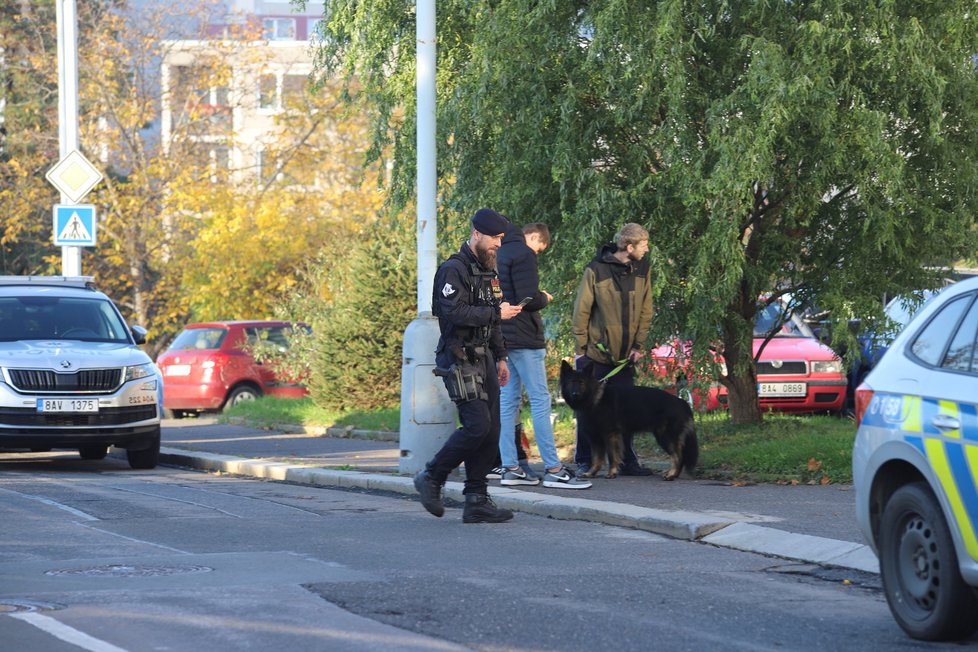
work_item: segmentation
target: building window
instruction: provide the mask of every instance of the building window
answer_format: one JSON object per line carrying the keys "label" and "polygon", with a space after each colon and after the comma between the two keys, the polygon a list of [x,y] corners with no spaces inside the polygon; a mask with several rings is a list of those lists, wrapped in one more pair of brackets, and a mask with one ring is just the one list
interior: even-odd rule
{"label": "building window", "polygon": [[268,18],[263,20],[263,38],[269,40],[295,40],[296,28],[295,19],[289,18]]}
{"label": "building window", "polygon": [[323,36],[319,32],[320,24],[322,23],[322,19],[310,19],[307,24],[307,40],[312,41],[317,41],[322,40]]}
{"label": "building window", "polygon": [[279,107],[278,94],[278,83],[277,76],[273,73],[265,73],[260,76],[259,83],[259,103],[258,105],[260,109],[276,109]]}
{"label": "building window", "polygon": [[300,109],[304,107],[306,103],[307,83],[308,80],[306,75],[287,74],[283,76],[282,103],[285,108],[296,109]]}

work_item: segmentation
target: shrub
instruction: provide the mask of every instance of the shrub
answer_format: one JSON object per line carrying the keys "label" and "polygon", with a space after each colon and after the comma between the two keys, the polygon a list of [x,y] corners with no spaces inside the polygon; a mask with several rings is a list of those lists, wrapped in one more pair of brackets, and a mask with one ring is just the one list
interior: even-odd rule
{"label": "shrub", "polygon": [[295,333],[286,364],[293,368],[303,367],[313,401],[320,406],[336,410],[385,408],[398,405],[400,398],[401,355],[404,330],[417,315],[415,222],[396,218],[375,222],[350,238],[345,247],[334,247],[342,253],[322,253],[303,271],[295,293],[283,298],[279,311],[289,320],[304,322],[312,328],[309,334]]}

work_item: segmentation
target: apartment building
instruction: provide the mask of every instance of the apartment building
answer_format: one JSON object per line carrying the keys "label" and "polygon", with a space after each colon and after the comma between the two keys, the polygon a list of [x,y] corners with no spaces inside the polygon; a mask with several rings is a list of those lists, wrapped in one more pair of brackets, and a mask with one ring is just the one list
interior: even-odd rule
{"label": "apartment building", "polygon": [[209,161],[215,181],[226,178],[235,183],[268,183],[275,174],[281,174],[273,155],[273,144],[281,141],[282,113],[304,109],[308,99],[307,81],[312,70],[313,45],[322,13],[322,2],[309,2],[305,14],[292,13],[289,3],[260,0],[229,0],[207,26],[205,38],[168,41],[165,45],[161,68],[161,132],[163,146],[173,155],[194,157],[194,161]]}

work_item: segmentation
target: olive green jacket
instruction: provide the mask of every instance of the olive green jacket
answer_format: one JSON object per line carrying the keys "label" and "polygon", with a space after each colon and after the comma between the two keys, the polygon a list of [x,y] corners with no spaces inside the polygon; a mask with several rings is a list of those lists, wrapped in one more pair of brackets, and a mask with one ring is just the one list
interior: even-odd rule
{"label": "olive green jacket", "polygon": [[650,266],[647,259],[627,264],[619,262],[613,255],[617,249],[614,245],[605,245],[586,267],[578,290],[573,313],[573,331],[576,343],[575,354],[585,355],[596,362],[611,365],[623,360],[633,350],[640,350],[645,343],[651,323],[653,311]]}

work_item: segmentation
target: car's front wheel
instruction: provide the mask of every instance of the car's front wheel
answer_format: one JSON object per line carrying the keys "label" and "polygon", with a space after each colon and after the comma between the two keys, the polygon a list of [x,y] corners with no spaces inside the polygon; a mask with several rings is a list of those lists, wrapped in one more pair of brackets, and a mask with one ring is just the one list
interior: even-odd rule
{"label": "car's front wheel", "polygon": [[128,462],[131,468],[136,469],[153,469],[158,465],[160,452],[160,435],[158,429],[156,435],[151,444],[148,448],[136,450],[127,449],[126,453]]}
{"label": "car's front wheel", "polygon": [[951,535],[938,501],[926,482],[917,482],[900,487],[891,497],[884,508],[879,536],[880,571],[887,600],[894,618],[909,636],[923,640],[954,640],[966,637],[978,629],[978,600],[973,589],[965,583],[961,577]]}

